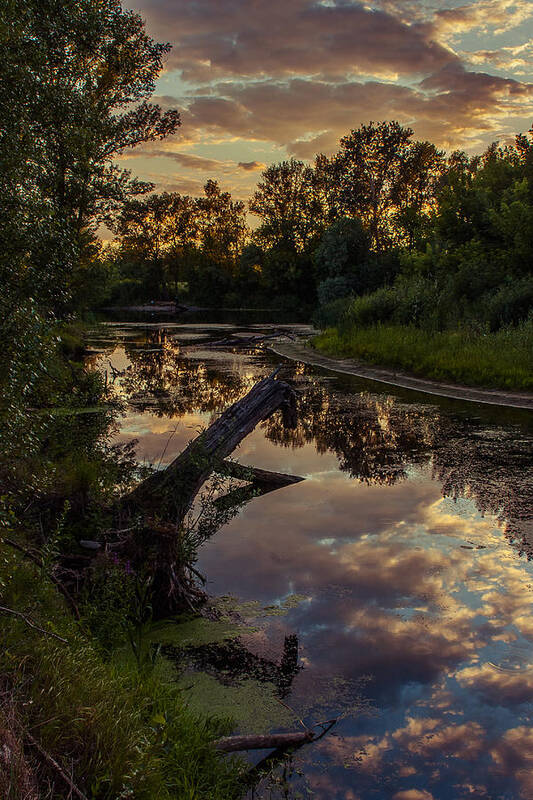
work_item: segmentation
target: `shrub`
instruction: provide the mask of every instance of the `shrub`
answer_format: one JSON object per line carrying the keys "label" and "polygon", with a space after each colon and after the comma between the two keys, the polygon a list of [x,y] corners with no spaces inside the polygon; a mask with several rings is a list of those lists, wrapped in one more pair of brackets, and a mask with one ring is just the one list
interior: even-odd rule
{"label": "shrub", "polygon": [[527,319],[533,309],[533,276],[527,276],[521,279],[513,281],[509,280],[495,293],[488,293],[481,298],[480,307],[481,314],[488,324],[491,331],[495,331],[507,325],[515,325]]}
{"label": "shrub", "polygon": [[495,333],[488,334],[467,329],[431,333],[412,326],[402,326],[389,324],[369,326],[364,328],[354,326],[343,331],[332,329],[327,330],[313,341],[315,348],[335,356],[353,357],[377,364],[399,368],[437,380],[447,380],[473,385],[532,390],[533,386],[533,375],[531,356],[533,349],[533,318],[519,326],[502,329]]}
{"label": "shrub", "polygon": [[320,283],[317,288],[318,299],[321,306],[324,306],[337,300],[348,297],[352,291],[352,284],[350,280],[344,276],[337,276],[328,278]]}
{"label": "shrub", "polygon": [[335,300],[320,307],[316,310],[313,319],[314,323],[320,328],[325,328],[342,325],[345,317],[349,313],[353,300],[349,297]]}

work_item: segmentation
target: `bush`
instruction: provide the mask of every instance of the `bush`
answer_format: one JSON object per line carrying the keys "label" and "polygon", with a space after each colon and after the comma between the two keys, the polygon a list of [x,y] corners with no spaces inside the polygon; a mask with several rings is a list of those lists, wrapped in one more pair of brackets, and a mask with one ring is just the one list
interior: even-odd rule
{"label": "bush", "polygon": [[353,326],[360,326],[365,327],[380,322],[384,322],[391,319],[396,307],[397,299],[394,289],[389,287],[384,287],[371,294],[358,297],[351,304],[344,318],[344,324],[349,328]]}
{"label": "bush", "polygon": [[345,317],[349,313],[353,300],[349,297],[335,300],[323,306],[320,306],[315,312],[313,320],[314,324],[321,328],[325,328],[342,325]]}
{"label": "bush", "polygon": [[495,331],[502,327],[509,325],[515,325],[526,320],[533,310],[533,276],[527,276],[519,280],[513,281],[509,280],[495,293],[488,293],[482,297],[480,304],[481,315],[488,324],[491,331]]}
{"label": "bush", "polygon": [[337,276],[328,278],[320,283],[317,288],[318,299],[321,306],[324,306],[337,300],[348,297],[352,292],[352,284],[350,280],[344,276]]}
{"label": "bush", "polygon": [[[369,254],[369,236],[359,219],[342,218],[337,220],[326,230],[318,247],[314,253],[313,258],[317,280],[319,282],[328,278],[346,277],[356,275],[357,265],[367,262]],[[364,286],[363,291],[369,287]]]}
{"label": "bush", "polygon": [[[68,640],[66,644],[31,628],[14,616],[0,615],[0,677],[3,687],[8,687],[12,712],[16,717],[16,728],[31,730],[41,746],[72,775],[75,783],[93,800],[114,800],[119,797],[140,800],[235,800],[243,794],[239,781],[240,769],[238,762],[221,757],[209,743],[229,731],[228,720],[200,719],[186,707],[181,693],[157,667],[149,674],[140,673],[134,661],[123,655],[104,663],[100,651],[73,620],[55,589],[42,572],[20,560],[17,554],[4,552],[0,572],[1,599],[6,606],[26,611],[39,626]],[[30,785],[32,779],[21,761],[8,780]],[[56,774],[50,772],[50,796],[63,796],[64,785],[53,787]],[[0,737],[6,728],[5,711],[0,714]],[[0,769],[0,790],[5,778]]]}

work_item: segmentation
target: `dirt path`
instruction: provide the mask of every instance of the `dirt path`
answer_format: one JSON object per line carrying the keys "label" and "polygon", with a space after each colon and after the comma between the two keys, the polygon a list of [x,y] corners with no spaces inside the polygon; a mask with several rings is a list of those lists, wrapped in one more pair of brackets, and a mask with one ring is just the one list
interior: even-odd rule
{"label": "dirt path", "polygon": [[453,399],[533,410],[533,394],[525,392],[514,392],[496,389],[492,390],[445,383],[429,379],[420,378],[392,369],[381,368],[352,360],[328,357],[314,350],[304,342],[273,342],[268,349],[284,357],[331,370],[336,372],[348,374],[411,390]]}

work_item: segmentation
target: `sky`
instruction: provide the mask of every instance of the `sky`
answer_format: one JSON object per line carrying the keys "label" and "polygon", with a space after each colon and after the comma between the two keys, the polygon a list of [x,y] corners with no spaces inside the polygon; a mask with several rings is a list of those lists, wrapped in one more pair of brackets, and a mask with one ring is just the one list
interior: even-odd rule
{"label": "sky", "polygon": [[413,128],[416,138],[429,139],[446,150],[461,149],[478,153],[494,140],[504,141],[530,129],[533,119],[533,0],[475,0],[469,3],[448,0],[438,3],[423,0],[207,0],[126,0],[125,5],[141,13],[151,37],[173,44],[152,98],[164,108],[178,108],[183,122],[178,133],[161,142],[148,143],[128,152],[119,162],[141,178],[155,182],[157,191],[173,191],[200,196],[206,179],[213,178],[240,200],[250,197],[265,165],[291,157],[312,160],[317,152],[335,153],[340,138],[362,123],[394,119]]}

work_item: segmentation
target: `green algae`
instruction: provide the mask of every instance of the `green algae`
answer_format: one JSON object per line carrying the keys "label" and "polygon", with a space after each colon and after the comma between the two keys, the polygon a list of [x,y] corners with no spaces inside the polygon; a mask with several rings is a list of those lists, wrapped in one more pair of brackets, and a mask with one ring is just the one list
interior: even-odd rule
{"label": "green algae", "polygon": [[242,601],[230,595],[226,595],[218,598],[215,605],[221,619],[229,619],[237,617],[244,620],[260,619],[264,617],[275,616],[281,616],[287,613],[309,599],[305,595],[292,594],[279,603],[263,606],[257,601]]}
{"label": "green algae", "polygon": [[239,624],[229,619],[211,619],[204,617],[197,617],[182,621],[168,621],[163,625],[153,626],[151,637],[152,641],[162,644],[170,644],[180,647],[194,647],[206,644],[221,642],[228,639],[234,639],[244,633],[249,632],[251,628],[243,624]]}
{"label": "green algae", "polygon": [[[230,718],[236,730],[243,733],[267,733],[275,729],[293,727],[297,720],[295,714],[278,699],[278,688],[269,680],[261,681],[249,676],[228,685],[221,672],[220,679],[199,669],[195,671],[188,666],[183,672],[163,653],[159,660],[159,673],[164,680],[176,684],[183,692],[184,701],[194,713],[222,718]],[[279,603],[264,607],[258,601],[243,601],[236,597],[227,595],[212,599],[206,610],[207,615],[169,620],[154,625],[151,634],[152,643],[164,646],[169,645],[178,648],[197,648],[211,644],[223,644],[258,630],[262,619],[274,616],[283,616],[309,598],[294,593]]]}
{"label": "green algae", "polygon": [[268,733],[274,729],[292,727],[297,720],[296,715],[277,699],[275,685],[268,683],[261,683],[255,680],[247,679],[237,686],[222,685],[217,679],[203,672],[186,672],[178,679],[178,686],[182,687],[184,700],[191,711],[202,715],[231,718],[236,729],[243,733]]}

